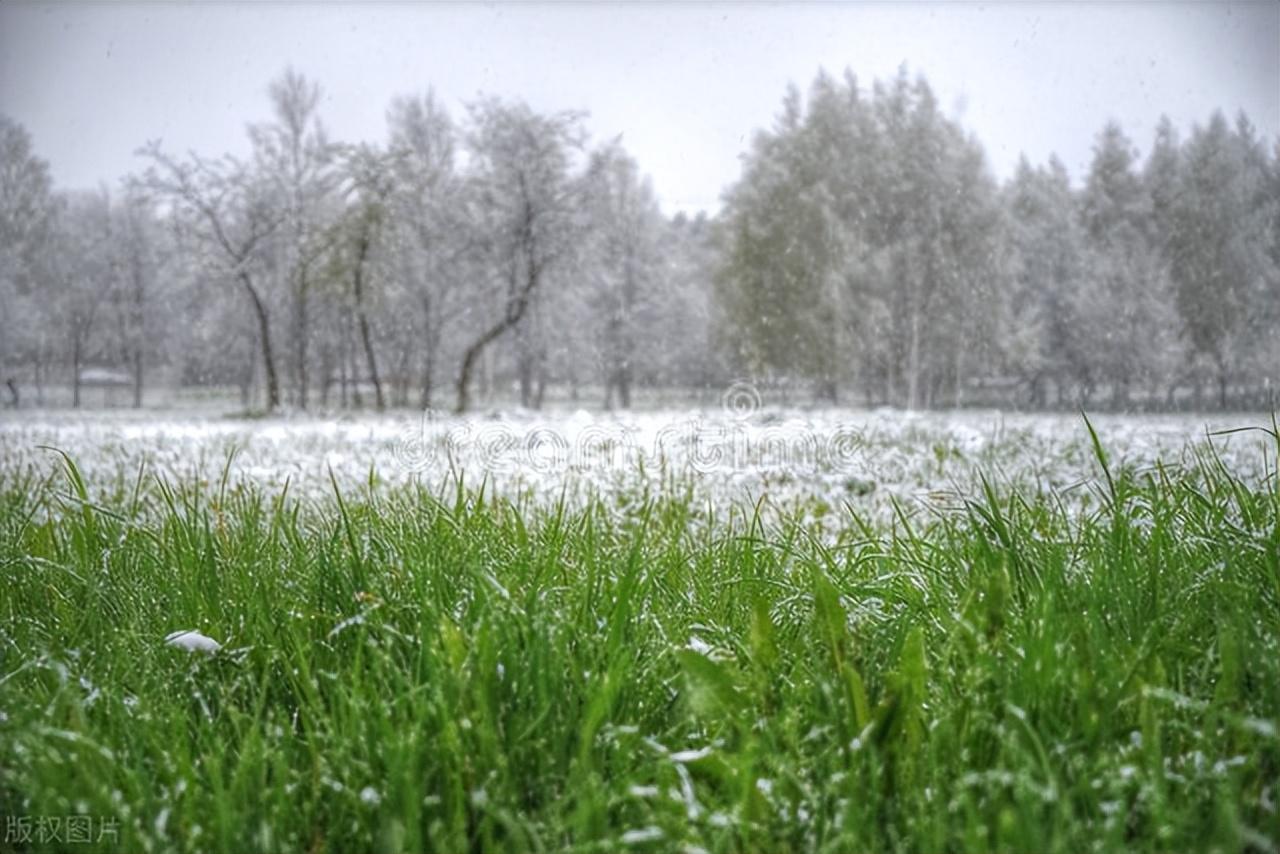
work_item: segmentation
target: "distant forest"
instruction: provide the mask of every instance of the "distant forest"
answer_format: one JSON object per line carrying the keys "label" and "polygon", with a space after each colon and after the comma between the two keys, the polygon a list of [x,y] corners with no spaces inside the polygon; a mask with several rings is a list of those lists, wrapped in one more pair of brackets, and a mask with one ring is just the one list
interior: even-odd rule
{"label": "distant forest", "polygon": [[126,404],[143,405],[150,389],[233,389],[246,409],[434,406],[462,411],[495,400],[536,408],[554,399],[625,408],[642,394],[694,395],[746,377],[796,403],[829,402],[859,406],[1167,409],[1273,408],[1280,379],[1280,139],[1262,139],[1245,116],[1209,115],[1184,138],[1164,119],[1144,159],[1117,123],[1098,131],[1091,167],[1075,187],[1061,162],[1022,163],[1007,183],[994,179],[979,141],[941,111],[927,81],[905,73],[869,86],[821,72],[806,91],[787,90],[773,126],[756,134],[718,215],[664,216],[642,169],[618,141],[592,142],[580,113],[541,114],[516,101],[482,98],[454,117],[432,93],[392,100],[381,145],[330,140],[322,121],[320,86],[289,69],[267,87],[273,120],[249,127],[251,156],[173,152],[152,141],[140,147],[139,172],[94,193],[56,189],[23,126],[0,115],[0,400],[19,406],[99,403],[85,388],[119,384]]}

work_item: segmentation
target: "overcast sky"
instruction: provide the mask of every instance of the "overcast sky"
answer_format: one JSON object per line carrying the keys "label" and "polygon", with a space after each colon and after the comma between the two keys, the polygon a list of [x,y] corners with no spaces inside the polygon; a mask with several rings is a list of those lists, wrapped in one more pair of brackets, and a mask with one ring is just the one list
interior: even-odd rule
{"label": "overcast sky", "polygon": [[1145,154],[1158,116],[1166,112],[1185,130],[1215,109],[1246,112],[1264,135],[1280,136],[1280,2],[1255,3],[1041,3],[647,4],[430,5],[425,3],[21,4],[0,1],[0,110],[24,124],[62,187],[90,187],[138,168],[133,151],[148,138],[162,138],[168,148],[214,154],[246,151],[245,124],[267,118],[266,85],[289,64],[323,84],[323,118],[335,138],[347,141],[384,139],[386,107],[393,96],[433,88],[457,116],[479,92],[523,98],[536,108],[589,110],[588,126],[596,140],[619,135],[650,176],[667,212],[718,208],[720,192],[739,175],[739,159],[754,130],[772,123],[788,81],[807,87],[819,67],[853,70],[862,82],[890,77],[902,63],[930,80],[944,109],[982,140],[996,176],[1008,177],[1022,152],[1037,163],[1056,151],[1077,179],[1086,170],[1094,135],[1108,118],[1118,119]]}

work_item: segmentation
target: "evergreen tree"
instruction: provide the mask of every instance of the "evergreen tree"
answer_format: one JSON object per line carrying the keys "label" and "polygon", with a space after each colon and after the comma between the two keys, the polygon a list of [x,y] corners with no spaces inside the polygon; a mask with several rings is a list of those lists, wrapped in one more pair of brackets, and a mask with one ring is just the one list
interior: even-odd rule
{"label": "evergreen tree", "polygon": [[1153,205],[1138,169],[1138,153],[1116,122],[1109,122],[1099,134],[1082,198],[1082,215],[1094,265],[1077,296],[1076,315],[1086,338],[1082,351],[1091,355],[1087,377],[1110,385],[1113,406],[1128,406],[1134,384],[1150,387],[1168,373],[1168,355],[1176,344],[1176,317],[1170,309],[1171,293],[1168,277],[1158,249],[1148,238]]}
{"label": "evergreen tree", "polygon": [[1173,214],[1171,273],[1176,289],[1176,301],[1193,355],[1207,361],[1216,381],[1218,406],[1227,407],[1230,386],[1239,368],[1242,354],[1252,346],[1249,336],[1251,301],[1255,301],[1267,272],[1263,257],[1268,240],[1266,214],[1256,207],[1258,174],[1252,174],[1242,145],[1220,112],[1214,114],[1206,126],[1196,126],[1184,149],[1185,184]]}
{"label": "evergreen tree", "polygon": [[1033,167],[1023,158],[1005,194],[1009,217],[1008,226],[1012,249],[1012,291],[1004,334],[1010,368],[1026,384],[1029,402],[1034,406],[1046,406],[1051,385],[1060,403],[1067,385],[1087,377],[1087,355],[1079,334],[1081,320],[1075,316],[1075,296],[1084,286],[1088,269],[1086,237],[1078,215],[1078,203],[1064,165],[1054,156],[1046,167]]}
{"label": "evergreen tree", "polygon": [[22,125],[0,113],[0,371],[0,385],[14,379],[14,386],[0,391],[10,404],[17,405],[16,381],[10,374],[21,362],[35,365],[37,384],[44,359],[44,348],[36,330],[43,325],[41,315],[49,303],[48,296],[40,293],[41,267],[47,264],[55,206],[47,163],[34,154],[30,136]]}

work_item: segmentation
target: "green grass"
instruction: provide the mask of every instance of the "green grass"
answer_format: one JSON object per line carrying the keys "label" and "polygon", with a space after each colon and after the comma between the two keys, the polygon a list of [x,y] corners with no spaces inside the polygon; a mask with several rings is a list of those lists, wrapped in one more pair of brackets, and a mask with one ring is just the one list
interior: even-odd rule
{"label": "green grass", "polygon": [[[1049,495],[1016,495],[992,486],[963,512],[874,528],[851,517],[837,541],[754,508],[720,508],[710,521],[694,498],[636,499],[627,506],[533,507],[490,498],[481,491],[375,491],[304,505],[244,488],[157,484],[122,473],[116,494],[89,497],[71,460],[57,476],[0,482],[0,812],[12,817],[87,815],[118,820],[118,844],[50,847],[137,851],[894,851],[1276,850],[1280,822],[1280,499],[1275,482],[1244,484],[1208,452],[1192,470],[1106,471],[1088,511]],[[226,644],[213,657],[164,646],[169,631],[195,628]]]}

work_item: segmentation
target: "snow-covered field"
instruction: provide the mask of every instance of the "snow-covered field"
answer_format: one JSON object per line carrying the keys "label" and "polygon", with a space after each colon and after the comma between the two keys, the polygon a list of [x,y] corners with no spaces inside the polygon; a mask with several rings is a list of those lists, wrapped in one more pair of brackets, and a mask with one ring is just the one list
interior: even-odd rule
{"label": "snow-covered field", "polygon": [[[225,468],[231,485],[248,482],[301,497],[332,495],[331,473],[343,492],[420,482],[434,491],[446,489],[458,473],[468,485],[535,500],[595,495],[629,501],[638,495],[690,489],[699,500],[754,503],[763,495],[773,507],[803,506],[820,514],[845,504],[873,518],[892,512],[894,498],[907,510],[944,509],[975,490],[980,472],[1002,487],[1041,488],[1083,497],[1100,474],[1084,419],[1077,415],[1014,414],[984,411],[918,413],[840,409],[790,410],[750,407],[709,410],[671,410],[616,414],[586,412],[492,412],[465,418],[411,414],[284,417],[246,420],[176,411],[13,412],[0,417],[0,479],[58,472],[57,447],[77,462],[92,492],[130,490],[139,473],[218,489]],[[1274,471],[1274,442],[1257,430],[1208,437],[1210,432],[1271,425],[1270,415],[1098,416],[1092,420],[1114,466],[1187,465],[1211,443],[1231,470],[1252,481]]]}

